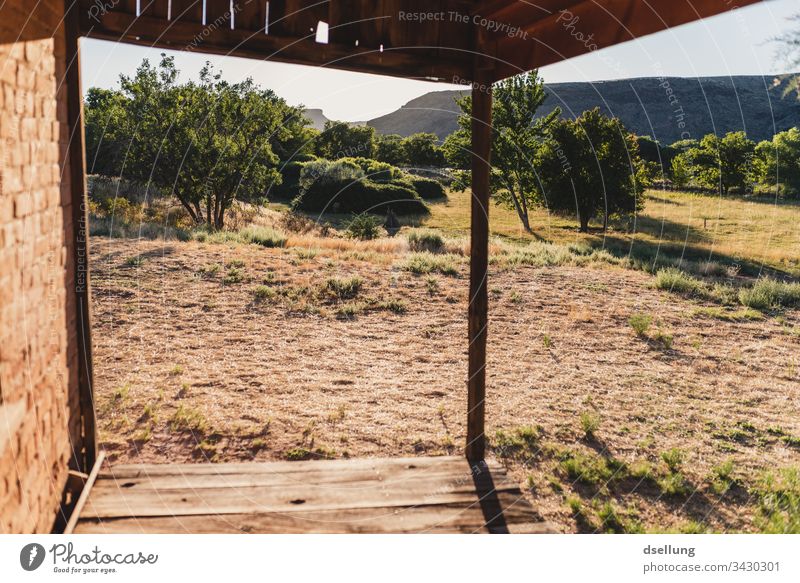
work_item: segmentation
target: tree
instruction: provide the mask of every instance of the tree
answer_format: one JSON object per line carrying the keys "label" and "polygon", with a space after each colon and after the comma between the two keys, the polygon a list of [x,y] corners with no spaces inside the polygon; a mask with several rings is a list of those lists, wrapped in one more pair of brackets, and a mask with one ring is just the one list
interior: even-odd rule
{"label": "tree", "polygon": [[358,157],[373,158],[375,151],[375,129],[369,126],[361,126],[335,121],[326,121],[323,131],[316,137],[315,151],[318,156],[331,160],[349,157]]}
{"label": "tree", "polygon": [[599,108],[583,112],[576,120],[556,120],[550,128],[549,138],[537,154],[536,166],[540,179],[542,197],[551,211],[576,214],[582,232],[587,232],[589,223],[596,216],[602,216],[605,230],[609,216],[636,212],[643,208],[642,194],[647,183],[645,166],[639,155],[636,138],[628,132],[617,118],[610,118],[601,114]]}
{"label": "tree", "polygon": [[375,159],[395,166],[399,166],[408,162],[403,144],[403,137],[397,134],[382,135],[376,134]]}
{"label": "tree", "polygon": [[[492,110],[492,170],[490,180],[490,192],[497,203],[515,210],[526,232],[530,233],[529,211],[531,207],[542,202],[532,159],[554,121],[561,111],[557,108],[545,117],[535,118],[536,112],[547,96],[537,70],[501,81],[494,86]],[[468,171],[471,147],[471,95],[456,100],[462,112],[458,119],[459,129],[447,138],[443,147],[448,161],[453,167],[463,169],[456,174],[453,187],[462,190],[468,188],[470,176]]]}
{"label": "tree", "polygon": [[[120,158],[119,175],[175,195],[195,223],[204,224],[213,229],[223,229],[225,214],[235,199],[256,200],[261,198],[269,185],[281,181],[276,168],[278,160],[273,147],[291,150],[296,131],[304,126],[304,122],[293,123],[294,118],[303,119],[299,109],[289,106],[272,92],[259,89],[250,79],[234,84],[226,83],[208,64],[201,70],[199,83],[176,84],[178,74],[173,58],[163,56],[157,69],[144,59],[133,77],[120,76],[121,90],[114,97],[96,91],[86,103],[93,120],[112,119],[102,141]],[[92,144],[98,143],[95,136],[99,123],[92,121]]]}
{"label": "tree", "polygon": [[122,94],[118,91],[95,88],[91,88],[87,91],[84,110],[84,125],[86,145],[86,158],[87,170],[89,174],[98,174],[106,176],[119,176],[125,153],[125,136],[118,133],[124,128],[123,121],[125,113],[125,100]]}
{"label": "tree", "polygon": [[792,128],[786,131],[775,134],[771,141],[762,141],[756,146],[753,161],[753,181],[767,188],[776,187],[782,194],[795,197],[800,193],[800,129]]}
{"label": "tree", "polygon": [[721,138],[713,134],[706,135],[697,146],[689,148],[685,153],[691,172],[700,185],[712,189],[719,188],[724,195],[728,194],[731,188],[746,189],[752,159],[755,149],[755,143],[747,138],[743,131],[730,132]]}
{"label": "tree", "polygon": [[444,165],[444,156],[438,144],[438,137],[432,133],[416,133],[402,140],[402,145],[406,160],[411,166],[420,167],[431,166],[440,167]]}

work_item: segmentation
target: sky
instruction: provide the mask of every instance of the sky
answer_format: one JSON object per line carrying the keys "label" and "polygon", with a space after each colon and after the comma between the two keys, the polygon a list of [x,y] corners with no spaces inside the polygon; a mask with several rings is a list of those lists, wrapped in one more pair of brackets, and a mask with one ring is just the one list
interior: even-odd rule
{"label": "sky", "polygon": [[[542,68],[540,72],[545,82],[592,81],[663,75],[685,77],[743,75],[771,75],[786,72],[787,66],[775,55],[778,47],[771,39],[800,24],[788,22],[788,17],[800,12],[800,2],[796,0],[769,0],[714,17],[678,27]],[[396,110],[412,99],[431,91],[464,88],[458,86],[339,71],[328,69],[229,57],[153,49],[126,44],[83,39],[81,49],[83,90],[91,86],[115,88],[121,73],[131,74],[145,56],[156,63],[162,51],[174,56],[183,80],[195,77],[206,60],[210,60],[228,81],[238,81],[251,76],[262,87],[272,89],[291,104],[322,109],[328,118],[349,121],[365,121]]]}

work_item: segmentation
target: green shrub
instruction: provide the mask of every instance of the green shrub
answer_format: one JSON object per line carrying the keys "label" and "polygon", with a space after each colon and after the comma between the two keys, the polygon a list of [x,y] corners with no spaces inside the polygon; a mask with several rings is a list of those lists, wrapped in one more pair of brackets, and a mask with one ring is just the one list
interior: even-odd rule
{"label": "green shrub", "polygon": [[758,310],[793,307],[800,306],[800,283],[794,283],[784,282],[765,277],[758,280],[752,287],[739,290],[739,302],[748,307]]}
{"label": "green shrub", "polygon": [[680,468],[684,460],[684,454],[679,448],[672,448],[671,449],[661,453],[661,458],[667,466],[670,472],[677,472]]}
{"label": "green shrub", "polygon": [[763,475],[751,493],[757,498],[759,505],[759,513],[755,524],[765,533],[800,534],[800,467],[788,467]]}
{"label": "green shrub", "polygon": [[597,431],[600,425],[600,417],[596,412],[590,411],[586,411],[580,414],[580,423],[585,436],[588,439],[594,439]]}
{"label": "green shrub", "polygon": [[634,330],[638,336],[642,337],[646,335],[652,323],[652,317],[647,314],[638,313],[630,315],[628,322]]}
{"label": "green shrub", "polygon": [[266,285],[258,285],[253,290],[253,294],[256,301],[261,302],[273,299],[278,294],[273,288]]}
{"label": "green shrub", "polygon": [[433,231],[427,230],[412,230],[407,236],[409,246],[412,251],[437,253],[443,250],[445,242],[441,235]]}
{"label": "green shrub", "polygon": [[357,157],[340,158],[338,161],[354,164],[360,168],[367,179],[377,182],[390,182],[388,181],[403,179],[405,176],[402,170],[390,164],[369,158]]}
{"label": "green shrub", "polygon": [[670,267],[671,268],[662,269],[657,272],[655,284],[657,288],[678,293],[690,295],[701,294],[704,290],[704,286],[702,282],[678,269]]}
{"label": "green shrub", "polygon": [[439,255],[426,252],[420,252],[416,253],[411,253],[403,264],[401,264],[401,268],[415,274],[428,274],[433,272],[437,272],[444,275],[457,276],[458,274],[457,262],[459,257],[449,254],[443,254]]}
{"label": "green shrub", "polygon": [[334,278],[330,278],[326,281],[324,289],[331,296],[337,299],[342,300],[351,299],[356,297],[361,289],[364,281],[359,277],[355,276],[346,279]]}
{"label": "green shrub", "polygon": [[257,226],[251,226],[240,231],[243,240],[269,248],[284,247],[287,240],[286,236],[282,233],[269,227]]}
{"label": "green shrub", "polygon": [[382,220],[374,215],[364,214],[360,214],[353,217],[348,223],[346,229],[347,235],[351,238],[366,240],[370,240],[380,237],[382,230]]}
{"label": "green shrub", "polygon": [[446,198],[446,192],[442,184],[438,181],[432,179],[414,176],[410,176],[408,179],[414,189],[420,197],[424,200],[439,199]]}
{"label": "green shrub", "polygon": [[366,179],[341,179],[339,180],[319,180],[308,185],[292,202],[292,209],[311,212],[354,213],[352,214],[370,213],[384,215],[390,207],[398,215],[414,214],[418,215],[430,213],[427,206],[412,188],[392,183],[381,183]]}

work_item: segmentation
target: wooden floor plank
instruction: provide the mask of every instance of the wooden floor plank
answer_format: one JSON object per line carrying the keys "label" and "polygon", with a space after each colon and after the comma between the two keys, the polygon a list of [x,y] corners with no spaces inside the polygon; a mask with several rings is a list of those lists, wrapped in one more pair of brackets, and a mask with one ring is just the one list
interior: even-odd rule
{"label": "wooden floor plank", "polygon": [[260,533],[309,532],[550,532],[552,528],[536,520],[532,507],[497,462],[473,468],[462,457],[429,457],[237,464],[157,464],[116,466],[104,470],[96,482],[75,532],[84,533],[165,532],[256,532]]}

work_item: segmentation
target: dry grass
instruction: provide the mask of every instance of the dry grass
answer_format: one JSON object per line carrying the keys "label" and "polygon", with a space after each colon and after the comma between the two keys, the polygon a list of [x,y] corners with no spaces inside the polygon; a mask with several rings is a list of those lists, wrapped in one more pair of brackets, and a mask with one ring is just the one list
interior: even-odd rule
{"label": "dry grass", "polygon": [[[520,241],[543,240],[564,244],[585,243],[617,249],[624,253],[641,251],[649,254],[659,247],[662,253],[712,260],[712,269],[717,260],[734,263],[748,261],[756,269],[762,264],[800,277],[800,230],[797,219],[800,208],[798,202],[780,202],[767,198],[742,199],[733,197],[727,198],[688,193],[649,191],[643,212],[630,224],[615,224],[607,235],[577,233],[575,220],[550,215],[544,210],[533,210],[530,218],[534,236],[525,234],[514,211],[493,205],[489,214],[493,233]],[[425,226],[440,229],[446,232],[466,234],[469,228],[470,194],[453,192],[446,203],[433,204],[431,216],[424,222]]]}
{"label": "dry grass", "polygon": [[[92,248],[96,390],[102,441],[115,462],[218,461],[455,454],[464,440],[466,360],[467,264],[456,250],[464,241],[448,240],[454,275],[418,275],[401,269],[410,253],[404,238],[359,242],[291,234],[284,247],[94,238]],[[702,300],[657,289],[648,273],[617,268],[609,261],[582,262],[583,252],[565,254],[553,247],[533,249],[530,261],[509,262],[514,250],[499,241],[492,246],[501,259],[492,263],[487,417],[489,435],[540,514],[566,531],[705,530],[752,530],[760,528],[758,502],[746,494],[764,470],[800,464],[800,311],[788,309],[778,318],[723,317]],[[329,280],[346,281],[359,278],[358,290],[344,298],[323,293]],[[636,335],[628,320],[634,314],[647,314],[653,321],[646,334]],[[143,258],[134,269],[126,263],[131,256]],[[670,334],[669,347],[656,335]],[[299,248],[319,250],[299,256]]]}

